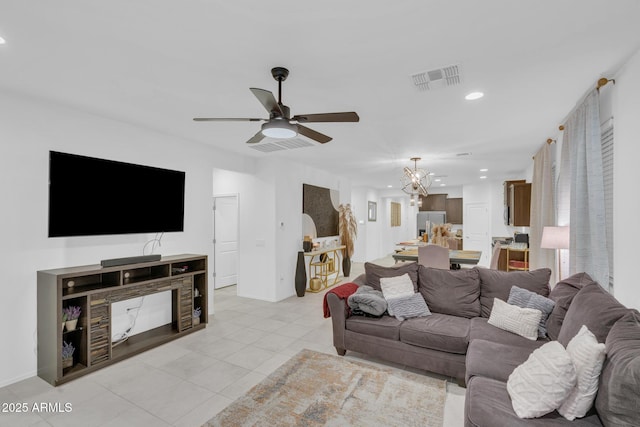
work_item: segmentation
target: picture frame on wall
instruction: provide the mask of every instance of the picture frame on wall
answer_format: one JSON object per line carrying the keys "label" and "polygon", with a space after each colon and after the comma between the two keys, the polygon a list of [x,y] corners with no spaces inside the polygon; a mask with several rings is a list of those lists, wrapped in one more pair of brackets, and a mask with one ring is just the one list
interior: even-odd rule
{"label": "picture frame on wall", "polygon": [[368,221],[376,221],[377,219],[377,203],[375,202],[369,201],[368,204]]}

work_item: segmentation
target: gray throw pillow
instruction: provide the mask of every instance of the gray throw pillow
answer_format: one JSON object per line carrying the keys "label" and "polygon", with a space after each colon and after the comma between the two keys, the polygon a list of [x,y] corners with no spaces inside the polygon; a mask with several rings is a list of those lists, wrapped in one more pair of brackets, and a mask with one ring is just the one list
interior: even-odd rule
{"label": "gray throw pillow", "polygon": [[551,291],[549,298],[556,303],[546,323],[547,333],[548,337],[552,340],[557,340],[561,327],[567,312],[575,296],[584,286],[595,283],[591,277],[586,273],[582,272],[573,275],[567,278],[562,280],[555,285]]}
{"label": "gray throw pillow", "polygon": [[563,323],[558,336],[558,341],[566,347],[571,339],[575,336],[583,325],[586,325],[600,343],[604,343],[611,328],[619,319],[630,311],[621,304],[610,294],[595,282],[582,288],[575,296],[564,319]]}
{"label": "gray throw pillow", "polygon": [[514,286],[511,289],[507,303],[513,305],[523,308],[530,308],[539,310],[542,314],[538,326],[538,336],[543,338],[547,335],[546,326],[546,322],[555,305],[553,301],[547,298],[527,290]]}
{"label": "gray throw pillow", "polygon": [[489,317],[491,312],[494,298],[498,298],[506,302],[508,298],[512,286],[517,286],[546,297],[550,294],[549,281],[551,274],[551,270],[547,268],[543,268],[531,271],[511,271],[509,272],[475,267],[479,273],[480,281],[480,293],[481,313],[482,317]]}
{"label": "gray throw pillow", "polygon": [[431,313],[424,299],[420,293],[416,293],[410,296],[391,299],[387,301],[389,311],[394,313],[394,316],[401,321],[409,318],[429,316]]}
{"label": "gray throw pillow", "polygon": [[431,312],[469,318],[480,316],[480,283],[478,271],[474,269],[446,270],[427,267],[420,265],[418,269],[418,289],[424,298]]}
{"label": "gray throw pillow", "polygon": [[381,291],[380,279],[384,278],[400,276],[404,274],[408,274],[414,286],[414,292],[418,292],[418,266],[417,262],[403,263],[399,263],[391,267],[387,267],[367,262],[364,264],[365,270],[365,284],[373,288],[373,289]]}

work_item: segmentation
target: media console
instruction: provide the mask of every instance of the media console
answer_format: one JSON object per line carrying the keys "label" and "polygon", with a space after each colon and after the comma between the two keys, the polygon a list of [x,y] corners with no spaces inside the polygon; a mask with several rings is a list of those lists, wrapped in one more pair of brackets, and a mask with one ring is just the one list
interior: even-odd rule
{"label": "media console", "polygon": [[[165,256],[158,261],[107,267],[96,265],[37,271],[37,296],[38,376],[55,386],[94,371],[205,327],[208,319],[207,300],[207,255],[187,255]],[[112,342],[111,317],[111,303],[171,290],[172,298],[172,322],[132,336],[116,345]],[[64,330],[62,323],[63,309],[70,306],[80,306],[81,312],[76,328],[70,331]],[[62,356],[63,343],[71,343],[75,349],[71,363],[63,363]],[[201,308],[200,316],[194,318],[194,309]]]}

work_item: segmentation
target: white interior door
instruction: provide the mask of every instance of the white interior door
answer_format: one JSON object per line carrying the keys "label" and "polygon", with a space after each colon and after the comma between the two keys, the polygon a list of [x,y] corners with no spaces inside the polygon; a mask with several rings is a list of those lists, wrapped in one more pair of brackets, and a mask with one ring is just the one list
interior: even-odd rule
{"label": "white interior door", "polygon": [[215,289],[236,284],[237,282],[237,263],[238,241],[238,209],[237,196],[221,196],[219,197],[214,197],[214,269],[213,276]]}
{"label": "white interior door", "polygon": [[489,234],[489,211],[487,203],[470,203],[465,205],[464,228],[464,242],[463,246],[465,250],[471,250],[482,251],[482,255],[478,265],[489,266],[490,256],[490,246],[491,240]]}

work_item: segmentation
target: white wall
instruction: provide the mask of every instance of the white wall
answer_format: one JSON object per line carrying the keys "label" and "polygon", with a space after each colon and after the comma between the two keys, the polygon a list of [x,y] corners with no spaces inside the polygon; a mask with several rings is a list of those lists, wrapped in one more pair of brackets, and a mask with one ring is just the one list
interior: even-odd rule
{"label": "white wall", "polygon": [[636,245],[640,240],[640,229],[636,226],[640,205],[640,198],[637,187],[640,177],[640,169],[638,159],[640,135],[640,102],[640,50],[624,66],[616,75],[613,97],[614,136],[614,254],[614,295],[628,307],[640,309],[640,288],[638,282],[638,266]]}
{"label": "white wall", "polygon": [[210,254],[211,220],[212,168],[223,165],[243,170],[246,160],[237,156],[119,122],[82,113],[75,110],[9,93],[0,95],[0,191],[1,201],[0,218],[2,242],[0,256],[3,279],[0,285],[0,320],[5,327],[1,328],[0,339],[5,349],[0,356],[0,387],[36,374],[36,271],[67,266],[97,264],[102,259],[141,255],[144,244],[154,235],[141,234],[113,236],[62,238],[47,238],[48,193],[48,150],[53,150],[186,171],[185,218],[185,231],[181,233],[166,233],[156,253],[167,254],[194,253]]}

